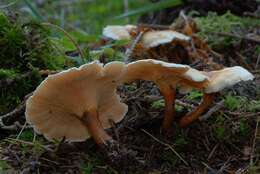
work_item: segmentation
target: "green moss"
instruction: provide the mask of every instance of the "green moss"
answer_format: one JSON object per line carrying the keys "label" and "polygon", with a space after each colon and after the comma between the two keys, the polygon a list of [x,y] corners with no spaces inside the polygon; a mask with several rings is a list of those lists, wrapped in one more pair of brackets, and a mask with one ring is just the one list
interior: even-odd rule
{"label": "green moss", "polygon": [[5,171],[11,168],[9,164],[6,162],[8,161],[0,160],[0,174],[1,172],[5,172]]}
{"label": "green moss", "polygon": [[25,72],[31,70],[32,68],[47,69],[59,69],[63,68],[65,61],[65,57],[59,55],[55,50],[51,41],[50,38],[51,33],[47,28],[36,22],[32,21],[28,23],[22,23],[18,18],[14,19],[7,16],[0,12],[0,48],[1,46],[0,55],[0,64],[1,68],[10,69],[14,69],[20,72]]}
{"label": "green moss", "polygon": [[66,57],[56,50],[55,49],[54,44],[51,39],[52,34],[49,29],[39,23],[32,21],[25,23],[17,17],[5,15],[3,12],[0,12],[0,68],[0,80],[15,80],[11,84],[2,86],[0,92],[0,114],[3,114],[15,108],[23,100],[24,96],[32,92],[41,81],[42,79],[36,69],[48,69],[52,70],[63,69],[67,62]]}
{"label": "green moss", "polygon": [[0,80],[3,79],[8,78],[12,78],[16,77],[17,73],[13,70],[4,69],[0,69]]}
{"label": "green moss", "polygon": [[201,91],[196,90],[192,90],[191,93],[190,91],[187,97],[187,99],[192,100],[200,100],[203,95]]}
{"label": "green moss", "polygon": [[247,103],[247,99],[245,97],[237,96],[233,96],[229,94],[230,95],[226,95],[224,101],[224,103],[225,107],[232,111],[241,108],[239,109],[243,109],[246,105]]}
{"label": "green moss", "polygon": [[37,71],[33,71],[30,76],[22,78],[19,78],[12,83],[12,84],[7,86],[1,87],[0,94],[0,115],[5,113],[13,109],[22,101],[23,101],[24,96],[28,94],[33,91],[36,87],[40,83],[42,79],[40,75],[39,75]]}
{"label": "green moss", "polygon": [[221,115],[219,115],[216,120],[215,123],[214,129],[214,133],[217,138],[221,140],[224,140],[226,132],[225,123],[225,118]]}
{"label": "green moss", "polygon": [[199,35],[208,40],[208,42],[211,46],[216,48],[221,47],[219,46],[224,47],[229,45],[238,39],[230,37],[221,37],[217,35],[212,34],[209,32],[221,32],[234,33],[239,35],[243,35],[243,31],[251,27],[258,26],[260,25],[260,20],[251,18],[249,17],[241,17],[234,15],[229,12],[223,15],[219,16],[214,12],[209,12],[207,16],[195,18],[195,20],[198,25],[200,30]]}

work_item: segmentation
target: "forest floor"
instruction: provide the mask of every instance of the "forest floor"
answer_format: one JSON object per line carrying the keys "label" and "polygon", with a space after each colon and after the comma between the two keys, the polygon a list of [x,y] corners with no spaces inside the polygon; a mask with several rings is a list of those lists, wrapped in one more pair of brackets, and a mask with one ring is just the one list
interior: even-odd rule
{"label": "forest floor", "polygon": [[[49,142],[42,136],[35,133],[30,125],[25,124],[24,110],[26,95],[30,94],[47,75],[40,75],[39,70],[49,70],[53,71],[80,65],[92,56],[91,60],[100,59],[108,61],[117,60],[124,60],[124,53],[121,48],[112,47],[108,48],[98,47],[99,32],[95,32],[106,24],[101,22],[93,26],[91,34],[84,33],[81,25],[85,26],[89,25],[89,20],[84,24],[73,22],[65,29],[80,45],[86,58],[86,60],[80,60],[75,46],[60,32],[54,33],[40,27],[35,23],[26,24],[18,17],[12,13],[4,11],[0,13],[0,94],[0,174],[31,173],[53,173],[83,174],[98,173],[147,173],[153,174],[174,173],[201,173],[218,174],[222,173],[239,174],[245,173],[252,174],[260,173],[260,43],[260,33],[259,10],[255,12],[236,14],[222,9],[221,13],[209,12],[200,16],[196,13],[203,13],[194,6],[186,12],[190,16],[197,11],[193,17],[199,28],[198,36],[207,40],[208,45],[224,58],[221,63],[225,66],[242,66],[248,69],[255,77],[253,81],[240,83],[219,93],[209,111],[202,115],[200,120],[184,129],[179,128],[176,124],[172,125],[172,134],[166,137],[162,134],[161,127],[164,109],[164,103],[157,87],[151,82],[140,81],[136,83],[120,86],[118,90],[123,102],[129,106],[129,111],[123,120],[107,131],[118,141],[120,146],[131,150],[134,154],[136,162],[130,160],[120,161],[112,163],[107,160],[92,139],[80,143]],[[202,96],[201,92],[194,90],[187,95],[177,93],[177,119],[194,108],[200,103]],[[169,25],[160,22],[161,16],[166,14],[162,13],[155,13],[147,17],[143,16],[138,22],[152,23],[149,17],[156,16],[156,24]],[[68,20],[79,19],[72,15],[74,10],[68,8],[69,14]],[[50,9],[44,7],[42,11],[34,12],[34,16]],[[48,17],[48,21],[56,22],[60,19]],[[93,50],[98,48],[103,54],[97,54]],[[54,43],[56,45],[50,48],[46,46]],[[137,21],[136,16],[129,21]],[[175,17],[171,18],[167,21],[174,21]],[[17,57],[25,58],[21,62]],[[171,9],[176,10],[180,7]],[[52,59],[53,55],[56,59]]]}

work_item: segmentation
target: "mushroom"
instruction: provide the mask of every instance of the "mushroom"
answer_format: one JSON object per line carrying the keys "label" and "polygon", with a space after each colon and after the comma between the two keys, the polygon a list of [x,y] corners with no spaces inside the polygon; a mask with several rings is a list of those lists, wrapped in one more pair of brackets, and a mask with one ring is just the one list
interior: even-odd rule
{"label": "mushroom", "polygon": [[115,40],[128,40],[132,38],[131,33],[132,31],[133,33],[136,29],[136,26],[132,25],[127,25],[123,26],[117,25],[110,25],[106,26],[103,30],[103,34],[102,32],[103,36],[104,36],[110,39]]}
{"label": "mushroom", "polygon": [[150,59],[144,59],[146,60],[141,60],[133,62],[128,64],[126,72],[124,76],[124,82],[128,83],[132,82],[136,80],[144,80],[153,81],[158,87],[165,100],[165,114],[162,126],[167,133],[170,129],[174,118],[174,107],[173,107],[175,99],[176,87],[181,84],[192,87],[192,88],[203,89],[207,82],[208,78],[207,76],[194,69],[187,65],[176,64],[172,63],[167,63],[162,61]]}
{"label": "mushroom", "polygon": [[213,102],[214,96],[216,93],[225,88],[233,85],[241,81],[247,81],[253,79],[253,75],[245,69],[239,66],[227,68],[222,69],[222,70],[206,72],[194,69],[187,65],[176,64],[172,63],[167,63],[162,61],[150,59],[146,59],[133,62],[128,64],[126,72],[124,76],[124,82],[128,83],[139,79],[144,80],[153,81],[158,87],[160,91],[164,98],[165,104],[165,114],[162,126],[167,133],[170,129],[174,118],[174,106],[175,100],[176,88],[179,87],[182,92],[184,91],[186,92],[194,88],[203,91],[204,95],[203,96],[202,103],[193,111],[187,114],[179,120],[180,126],[184,127],[188,125],[197,119],[211,104]]}
{"label": "mushroom", "polygon": [[174,41],[179,41],[188,42],[192,39],[190,37],[178,32],[170,30],[162,30],[160,31],[149,31],[145,33],[144,34],[141,40],[141,44],[146,48],[151,48],[168,43],[170,43]]}
{"label": "mushroom", "polygon": [[73,68],[47,77],[37,88],[31,97],[27,100],[25,113],[27,121],[33,125],[35,131],[44,135],[49,140],[57,139],[59,140],[64,139],[71,142],[78,141],[84,141],[91,136],[92,136],[96,143],[101,146],[113,141],[111,137],[106,133],[104,129],[111,127],[109,121],[110,119],[116,122],[121,121],[127,111],[127,106],[120,102],[120,98],[116,93],[116,88],[121,82],[121,76],[125,70],[125,64],[120,62],[114,62],[107,64],[103,67],[103,64],[96,62],[91,62],[93,63],[85,64],[78,68]]}
{"label": "mushroom", "polygon": [[208,77],[208,81],[202,91],[204,92],[203,98],[201,104],[193,111],[182,117],[179,123],[181,127],[185,127],[192,123],[193,122],[212,104],[214,97],[215,94],[225,88],[230,87],[242,81],[246,81],[253,80],[254,76],[244,68],[239,66],[235,66],[235,67],[224,68],[224,69],[216,71],[204,72],[200,72]]}

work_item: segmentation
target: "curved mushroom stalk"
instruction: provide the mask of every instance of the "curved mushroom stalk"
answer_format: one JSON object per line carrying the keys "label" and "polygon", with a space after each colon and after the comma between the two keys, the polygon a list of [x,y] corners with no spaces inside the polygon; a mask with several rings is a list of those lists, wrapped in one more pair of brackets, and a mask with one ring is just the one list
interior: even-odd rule
{"label": "curved mushroom stalk", "polygon": [[205,112],[208,107],[213,103],[214,95],[215,93],[210,94],[204,93],[202,101],[200,105],[194,110],[187,114],[183,117],[180,119],[179,123],[180,127],[185,127],[189,125],[198,119],[199,116],[204,112]]}
{"label": "curved mushroom stalk", "polygon": [[158,85],[160,91],[164,98],[165,104],[164,119],[162,125],[163,130],[167,133],[170,129],[172,125],[174,119],[175,111],[175,106],[174,108],[175,103],[175,99],[176,89],[167,84],[162,84],[162,83]]}
{"label": "curved mushroom stalk", "polygon": [[102,126],[101,123],[98,118],[98,114],[97,110],[92,110],[94,111],[85,112],[81,120],[86,126],[90,135],[92,136],[94,140],[99,146],[104,145],[106,145],[108,141],[109,142],[113,141],[112,137],[108,135]]}

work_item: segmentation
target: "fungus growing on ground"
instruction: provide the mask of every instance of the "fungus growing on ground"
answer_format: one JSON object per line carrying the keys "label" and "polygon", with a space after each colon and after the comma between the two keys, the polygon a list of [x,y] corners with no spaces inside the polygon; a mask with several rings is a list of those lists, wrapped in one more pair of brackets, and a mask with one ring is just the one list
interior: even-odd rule
{"label": "fungus growing on ground", "polygon": [[128,45],[125,47],[131,49],[129,57],[135,60],[144,59],[156,59],[172,63],[185,64],[192,64],[196,63],[200,65],[200,69],[207,69],[211,70],[222,69],[223,66],[213,61],[213,57],[219,61],[223,60],[220,55],[213,51],[208,47],[207,43],[194,34],[186,35],[186,29],[184,28],[177,30],[169,26],[168,29],[155,29],[151,27],[147,26],[141,26],[126,25],[124,26],[108,26],[103,29],[103,36],[107,38],[114,40],[119,40],[128,39],[132,40],[132,46]]}
{"label": "fungus growing on ground", "polygon": [[113,142],[113,139],[106,133],[104,129],[111,127],[109,121],[110,119],[117,123],[123,118],[127,111],[127,106],[120,102],[120,98],[116,93],[117,86],[123,83],[129,83],[138,80],[145,80],[154,82],[158,87],[165,100],[165,115],[162,126],[165,131],[169,131],[173,122],[175,113],[174,109],[176,89],[178,87],[184,91],[194,88],[202,91],[204,94],[202,103],[193,111],[181,118],[179,122],[181,127],[185,127],[197,119],[209,106],[212,102],[215,94],[226,87],[231,86],[241,81],[253,80],[253,75],[243,68],[238,66],[215,71],[205,72],[194,69],[187,65],[168,63],[161,61],[150,59],[145,59],[126,64],[119,62],[112,62],[105,65],[95,62],[84,65],[79,68],[72,68],[68,70],[48,77],[42,83],[28,100],[26,106],[26,118],[29,123],[33,124],[35,131],[41,133],[48,139],[61,139],[65,138],[68,141],[85,141],[90,135],[99,146],[106,145]]}
{"label": "fungus growing on ground", "polygon": [[174,108],[176,89],[180,84],[186,85],[192,88],[203,89],[207,82],[207,76],[194,69],[187,65],[185,65],[170,63],[165,62],[151,59],[144,59],[146,60],[141,60],[130,63],[127,66],[127,70],[123,81],[127,83],[132,82],[136,80],[145,80],[154,82],[158,87],[165,100],[165,115],[162,127],[165,130],[169,130],[172,124],[174,117]]}
{"label": "fungus growing on ground", "polygon": [[108,25],[110,26],[106,26],[103,30],[103,33],[101,34],[107,38],[114,40],[128,40],[132,38],[132,32],[135,32],[136,30],[136,26],[132,25],[127,25],[123,26],[117,25]]}
{"label": "fungus growing on ground", "polygon": [[35,131],[44,135],[47,139],[51,140],[55,139],[60,140],[64,138],[68,141],[84,141],[91,136],[92,136],[96,143],[100,145],[105,145],[113,140],[104,130],[105,129],[111,127],[109,120],[110,119],[117,123],[123,118],[127,111],[127,106],[120,102],[120,98],[116,93],[116,88],[120,82],[121,75],[125,68],[125,64],[118,62],[114,62],[104,65],[97,62],[93,62],[88,64],[84,65],[79,68],[73,68],[47,77],[34,92],[32,96],[27,100],[25,113],[27,121],[33,125]]}
{"label": "fungus growing on ground", "polygon": [[205,72],[194,69],[187,65],[168,63],[161,61],[150,59],[141,60],[130,63],[127,66],[127,71],[124,78],[124,82],[131,82],[139,79],[144,80],[153,81],[158,87],[160,91],[164,98],[165,104],[165,114],[162,126],[165,131],[170,130],[172,123],[174,119],[174,108],[176,89],[178,86],[183,91],[189,90],[193,88],[200,90],[204,93],[202,101],[200,105],[193,111],[189,113],[182,117],[179,123],[181,127],[185,127],[194,121],[212,104],[215,94],[224,88],[232,86],[241,81],[247,81],[253,79],[253,75],[243,68],[238,66],[234,67],[226,68],[216,71]]}
{"label": "fungus growing on ground", "polygon": [[225,88],[230,87],[242,81],[246,81],[253,80],[254,76],[244,68],[239,66],[235,66],[235,67],[224,68],[224,69],[216,71],[204,72],[200,72],[208,77],[208,81],[205,86],[203,90],[204,93],[202,101],[200,105],[193,111],[189,113],[185,116],[181,118],[180,122],[179,122],[181,127],[185,127],[194,121],[212,104],[214,97],[215,94]]}

